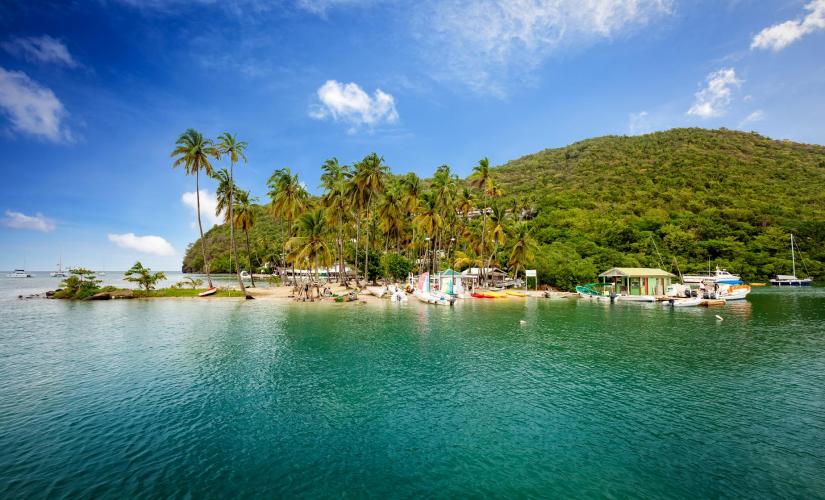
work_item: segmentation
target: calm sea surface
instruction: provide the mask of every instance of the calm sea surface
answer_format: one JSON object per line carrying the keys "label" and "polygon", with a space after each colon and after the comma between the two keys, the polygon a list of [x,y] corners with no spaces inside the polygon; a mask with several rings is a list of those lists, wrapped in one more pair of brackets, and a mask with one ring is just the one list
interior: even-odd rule
{"label": "calm sea surface", "polygon": [[720,309],[670,310],[660,306],[542,299],[470,300],[451,308],[421,305],[285,304],[264,301],[188,300],[85,302],[16,299],[17,295],[48,289],[56,278],[0,279],[0,497],[310,496],[442,497],[459,495],[506,497],[804,497],[825,497],[825,290],[757,289],[747,301]]}

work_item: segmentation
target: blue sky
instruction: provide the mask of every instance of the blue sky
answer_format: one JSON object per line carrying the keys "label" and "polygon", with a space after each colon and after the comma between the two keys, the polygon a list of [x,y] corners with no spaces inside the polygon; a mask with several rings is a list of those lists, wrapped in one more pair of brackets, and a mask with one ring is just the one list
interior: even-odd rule
{"label": "blue sky", "polygon": [[[64,264],[124,270],[137,259],[157,269],[178,270],[187,244],[197,237],[193,207],[194,179],[172,169],[169,153],[178,134],[191,126],[212,137],[229,130],[249,143],[248,164],[238,167],[237,183],[265,201],[265,182],[273,170],[289,165],[316,193],[321,162],[334,155],[348,164],[375,150],[397,171],[428,175],[445,162],[463,177],[485,155],[496,164],[543,149],[605,134],[636,134],[682,126],[729,127],[810,143],[825,144],[825,1],[677,0],[420,0],[415,2],[370,0],[126,0],[48,1],[14,0],[0,4],[0,166],[5,181],[0,185],[0,268],[52,269],[61,253]],[[207,180],[201,187],[211,193],[215,186]]]}

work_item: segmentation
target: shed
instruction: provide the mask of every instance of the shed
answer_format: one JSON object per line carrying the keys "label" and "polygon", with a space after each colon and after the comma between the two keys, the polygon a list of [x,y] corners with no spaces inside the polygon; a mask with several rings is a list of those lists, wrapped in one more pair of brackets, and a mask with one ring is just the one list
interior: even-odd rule
{"label": "shed", "polygon": [[667,288],[670,284],[675,275],[661,269],[655,268],[627,268],[615,267],[599,275],[603,283],[613,283],[616,288],[616,292],[620,295],[664,295]]}

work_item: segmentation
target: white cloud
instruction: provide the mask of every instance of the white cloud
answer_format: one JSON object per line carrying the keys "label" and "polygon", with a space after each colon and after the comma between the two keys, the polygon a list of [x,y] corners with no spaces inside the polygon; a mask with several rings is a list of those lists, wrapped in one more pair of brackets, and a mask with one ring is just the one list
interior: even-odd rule
{"label": "white cloud", "polygon": [[504,95],[507,82],[516,80],[521,81],[546,59],[560,50],[580,48],[601,40],[608,40],[627,34],[671,12],[671,0],[446,0],[428,3],[428,8],[419,8],[416,21],[418,36],[428,49],[423,56],[434,64],[432,71],[438,78],[454,80],[480,93]]}
{"label": "white cloud", "polygon": [[40,85],[28,77],[25,73],[18,71],[8,71],[0,66],[0,110],[8,119],[14,131],[32,135],[55,142],[72,141],[71,133],[63,126],[62,121],[67,115],[64,107],[51,90]]}
{"label": "white cloud", "polygon": [[739,123],[738,128],[743,128],[747,125],[757,122],[762,121],[765,117],[765,113],[761,110],[757,110],[752,112]]}
{"label": "white cloud", "polygon": [[628,128],[631,135],[643,134],[650,131],[649,114],[647,111],[643,111],[636,113],[629,113]]}
{"label": "white cloud", "polygon": [[[200,189],[200,197],[201,219],[205,226],[205,230],[222,222],[222,217],[216,215],[217,201],[215,192],[204,189]],[[182,194],[181,201],[190,208],[194,217],[197,218],[197,201],[196,192],[186,192]],[[197,227],[197,219],[193,223],[193,227]]]}
{"label": "white cloud", "polygon": [[39,212],[32,216],[23,213],[10,210],[5,210],[5,218],[1,219],[0,224],[10,228],[17,229],[34,230],[44,232],[50,232],[54,230],[56,226],[54,222]]}
{"label": "white cloud", "polygon": [[765,28],[754,37],[751,44],[751,49],[763,49],[775,51],[779,51],[806,35],[819,30],[825,29],[825,0],[815,0],[805,5],[805,9],[811,12],[800,20],[790,20]]}
{"label": "white cloud", "polygon": [[144,253],[162,256],[173,256],[176,252],[170,243],[162,237],[152,235],[142,236],[138,236],[133,233],[127,233],[123,234],[108,234],[108,240],[120,247]]}
{"label": "white cloud", "polygon": [[72,68],[78,66],[77,62],[72,56],[65,45],[59,40],[46,35],[36,37],[32,36],[28,37],[15,37],[3,42],[0,44],[5,51],[17,57],[21,57],[29,61],[50,64],[60,65]]}
{"label": "white cloud", "polygon": [[740,87],[744,81],[737,79],[734,68],[724,68],[709,74],[706,78],[707,86],[696,93],[694,103],[688,111],[687,114],[704,118],[716,117],[725,114],[732,99],[732,93],[734,89]]}
{"label": "white cloud", "polygon": [[397,121],[398,117],[393,96],[379,89],[371,96],[355,83],[343,83],[333,80],[327,80],[317,91],[318,102],[311,108],[309,113],[312,118],[319,119],[326,119],[330,118],[337,121],[343,121],[351,125],[350,132],[354,132],[360,126],[365,125],[371,127],[383,122],[392,123]]}

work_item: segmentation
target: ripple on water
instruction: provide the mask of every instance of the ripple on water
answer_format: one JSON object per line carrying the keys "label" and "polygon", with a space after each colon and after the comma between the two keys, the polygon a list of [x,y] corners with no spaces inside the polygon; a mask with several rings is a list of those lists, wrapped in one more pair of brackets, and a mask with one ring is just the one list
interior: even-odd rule
{"label": "ripple on water", "polygon": [[0,493],[4,496],[454,496],[617,496],[621,497],[780,496],[821,497],[825,487],[825,337],[825,291],[816,289],[797,293],[755,292],[748,301],[718,310],[675,310],[653,305],[588,303],[572,300],[467,301],[452,308],[399,305],[241,303],[233,301],[157,301],[90,303],[0,300]]}

